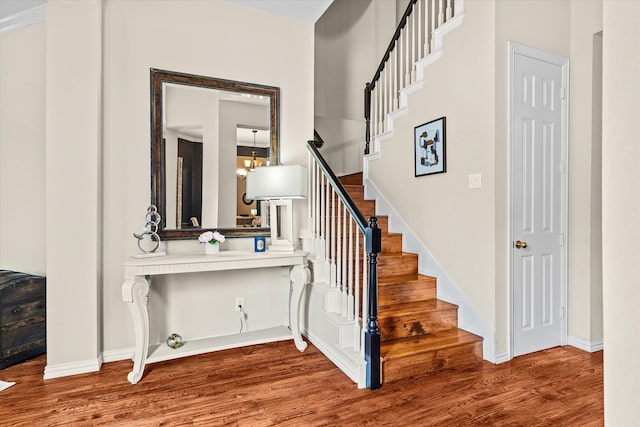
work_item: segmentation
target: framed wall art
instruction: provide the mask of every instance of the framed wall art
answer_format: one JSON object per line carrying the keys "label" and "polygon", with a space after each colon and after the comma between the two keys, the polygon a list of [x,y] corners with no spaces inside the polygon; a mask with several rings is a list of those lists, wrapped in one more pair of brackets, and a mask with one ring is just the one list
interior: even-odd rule
{"label": "framed wall art", "polygon": [[446,172],[446,117],[442,117],[426,123],[425,123],[414,128],[414,155],[415,177]]}

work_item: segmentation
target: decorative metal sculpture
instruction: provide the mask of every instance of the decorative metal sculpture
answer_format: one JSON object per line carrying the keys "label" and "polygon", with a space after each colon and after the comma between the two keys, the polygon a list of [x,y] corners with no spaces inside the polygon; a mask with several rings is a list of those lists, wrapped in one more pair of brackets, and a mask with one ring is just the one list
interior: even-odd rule
{"label": "decorative metal sculpture", "polygon": [[133,233],[134,237],[138,238],[138,246],[143,253],[144,254],[151,254],[156,252],[160,245],[161,239],[157,233],[159,225],[161,221],[161,217],[155,205],[150,205],[147,209],[145,217],[146,223],[143,229],[143,233],[139,234]]}
{"label": "decorative metal sculpture", "polygon": [[168,337],[166,342],[169,347],[173,349],[176,349],[180,347],[184,344],[182,337],[178,334],[174,333]]}

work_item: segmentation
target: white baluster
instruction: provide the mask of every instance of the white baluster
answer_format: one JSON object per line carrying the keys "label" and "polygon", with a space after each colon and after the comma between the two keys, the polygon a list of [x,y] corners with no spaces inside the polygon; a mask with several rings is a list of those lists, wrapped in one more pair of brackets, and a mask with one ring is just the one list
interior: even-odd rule
{"label": "white baluster", "polygon": [[444,22],[444,0],[439,0],[438,9],[438,27],[440,27]]}
{"label": "white baluster", "polygon": [[347,205],[343,204],[343,221],[342,228],[343,232],[342,247],[342,271],[341,275],[342,279],[342,307],[341,312],[343,317],[347,317],[348,284],[347,265],[348,256],[347,251],[347,240],[348,238],[346,234],[347,232],[347,211],[346,206]]}
{"label": "white baluster", "polygon": [[361,355],[364,356],[364,351],[365,347],[364,343],[365,337],[365,333],[367,329],[368,315],[368,261],[366,249],[366,238],[365,238],[362,252],[363,266],[362,293],[362,317],[361,340]]}
{"label": "white baluster", "polygon": [[353,276],[354,272],[353,231],[353,219],[350,215],[349,220],[349,243],[348,252],[349,256],[348,265],[348,287],[347,310],[347,316],[348,320],[354,320],[354,291],[353,289],[354,285]]}
{"label": "white baluster", "polygon": [[397,56],[397,50],[394,46],[394,48],[390,54],[389,62],[390,68],[390,72],[392,76],[392,111],[396,111],[398,107],[398,103],[397,74],[397,63],[398,65]]}
{"label": "white baluster", "polygon": [[410,39],[409,22],[408,18],[403,31],[402,36],[404,40],[403,44],[404,50],[405,74],[405,87],[411,85],[411,67],[412,69],[411,60],[410,49],[411,43]]}
{"label": "white baluster", "polygon": [[418,32],[418,14],[412,12],[411,17],[411,55],[411,81],[414,82],[416,81],[416,62],[418,62],[420,52],[420,48],[418,40],[419,39]]}
{"label": "white baluster", "polygon": [[329,217],[331,200],[330,197],[330,186],[328,177],[327,177],[325,186],[326,192],[325,201],[326,199],[324,217],[325,221],[325,256],[327,260],[329,259],[330,249],[329,247],[330,243],[329,232],[330,234],[330,215]]}
{"label": "white baluster", "polygon": [[331,190],[331,219],[332,223],[331,228],[331,242],[330,265],[330,282],[332,287],[337,287],[336,252],[336,242],[337,238],[336,219],[336,206],[337,200],[334,188],[332,185]]}
{"label": "white baluster", "polygon": [[436,26],[436,0],[430,0],[431,2],[431,22],[430,31],[431,37],[430,35],[431,41],[431,52],[433,52],[435,48],[434,41],[434,33]]}
{"label": "white baluster", "polygon": [[320,234],[319,247],[319,251],[320,257],[323,261],[326,260],[326,256],[325,245],[326,237],[325,220],[324,222],[325,214],[325,207],[326,203],[325,194],[326,194],[325,187],[325,175],[319,167],[320,177],[319,194],[320,200],[320,204],[319,213],[318,217]]}
{"label": "white baluster", "polygon": [[384,77],[383,82],[383,90],[384,94],[383,101],[383,132],[388,131],[388,118],[387,116],[390,111],[389,104],[389,98],[390,100],[389,91],[389,87],[388,69],[385,63],[385,67],[382,73]]}
{"label": "white baluster", "polygon": [[[315,162],[312,157],[311,152],[308,152],[308,171],[307,194],[310,196],[312,193],[312,180],[313,166]],[[312,233],[313,226],[312,211],[312,198],[307,196],[307,210],[308,214],[307,223],[307,232]]]}
{"label": "white baluster", "polygon": [[[316,197],[315,199],[316,183],[315,184],[316,176],[316,167],[315,163],[311,169],[311,178],[312,180],[311,185],[312,191],[310,196],[311,200],[312,224],[311,232],[314,240],[313,247],[315,250],[315,240],[317,237],[317,232],[315,227],[316,223],[315,213],[316,215],[315,205]],[[313,256],[315,257],[316,255],[314,252]]]}
{"label": "white baluster", "polygon": [[382,75],[380,75],[378,82],[379,101],[378,106],[379,104],[379,117],[378,134],[380,134],[384,132],[384,112],[383,95],[384,89],[382,85]]}
{"label": "white baluster", "polygon": [[452,0],[447,0],[446,15],[446,21],[450,20],[453,16]]}
{"label": "white baluster", "polygon": [[359,228],[356,230],[355,251],[356,257],[355,264],[355,271],[354,275],[355,279],[354,315],[356,320],[354,323],[354,335],[353,337],[354,347],[353,347],[356,351],[360,349],[360,331],[362,322],[359,321],[360,303],[360,286],[361,284],[359,280],[360,278],[360,264],[359,260],[360,252],[360,235],[361,231]]}
{"label": "white baluster", "polygon": [[[316,184],[315,199],[315,227],[316,239],[319,240],[320,238],[320,205],[321,183],[321,170],[319,165],[316,165],[316,179],[315,186]],[[316,255],[318,252],[316,249]]]}
{"label": "white baluster", "polygon": [[380,110],[381,116],[380,118],[381,128],[380,132],[383,133],[385,132],[386,110],[385,99],[386,91],[385,82],[384,69],[380,74],[378,83],[380,90]]}
{"label": "white baluster", "polygon": [[342,257],[341,248],[341,218],[342,202],[338,196],[337,198],[337,204],[336,208],[337,212],[337,224],[336,245],[337,249],[336,262],[336,285],[341,291],[342,287],[342,268],[341,255]]}
{"label": "white baluster", "polygon": [[429,38],[429,15],[428,17],[429,9],[429,0],[420,0],[423,1],[423,13],[424,15],[423,19],[424,25],[422,31],[424,34],[424,56],[426,56],[430,53]]}
{"label": "white baluster", "polygon": [[373,146],[372,152],[375,151],[375,145],[374,141],[375,137],[378,133],[378,126],[377,128],[378,123],[377,116],[378,112],[377,97],[377,93],[375,87],[371,94],[371,110],[372,108],[370,119],[370,128],[371,136],[370,134],[371,143]]}
{"label": "white baluster", "polygon": [[459,13],[463,12],[463,1],[465,0],[453,0],[453,14],[454,16],[459,14]]}
{"label": "white baluster", "polygon": [[[370,136],[371,144],[375,145],[373,143],[374,139],[377,134],[376,125],[376,110],[377,108],[376,103],[375,92],[375,88],[371,90],[371,103],[370,126]],[[371,152],[375,151],[373,146]]]}
{"label": "white baluster", "polygon": [[[385,75],[387,90],[387,100],[386,104],[387,104],[386,108],[387,114],[393,111],[393,101],[392,78],[392,73],[390,65],[390,58],[385,65]],[[385,130],[389,130],[387,127]],[[388,125],[388,118],[387,123]]]}
{"label": "white baluster", "polygon": [[421,22],[422,15],[421,12],[421,1],[419,0],[415,4],[412,14],[416,16],[416,44],[418,60],[423,58],[422,47],[422,34],[423,34]]}

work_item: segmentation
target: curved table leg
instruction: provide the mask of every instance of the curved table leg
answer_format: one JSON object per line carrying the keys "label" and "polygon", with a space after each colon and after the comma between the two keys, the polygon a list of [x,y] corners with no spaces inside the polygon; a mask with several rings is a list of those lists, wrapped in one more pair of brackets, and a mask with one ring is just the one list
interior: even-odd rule
{"label": "curved table leg", "polygon": [[149,289],[149,281],[143,276],[136,276],[132,278],[126,278],[122,288],[123,300],[128,304],[133,320],[135,335],[135,343],[134,364],[133,369],[128,375],[128,379],[130,383],[135,384],[140,380],[143,374],[148,351],[149,331],[149,321],[147,307],[147,300]]}
{"label": "curved table leg", "polygon": [[297,265],[292,268],[290,275],[290,279],[292,284],[292,292],[289,310],[290,310],[290,314],[291,328],[295,345],[298,350],[302,352],[306,349],[307,343],[303,341],[299,325],[299,310],[301,298],[305,286],[308,282],[310,277],[310,270],[302,265]]}

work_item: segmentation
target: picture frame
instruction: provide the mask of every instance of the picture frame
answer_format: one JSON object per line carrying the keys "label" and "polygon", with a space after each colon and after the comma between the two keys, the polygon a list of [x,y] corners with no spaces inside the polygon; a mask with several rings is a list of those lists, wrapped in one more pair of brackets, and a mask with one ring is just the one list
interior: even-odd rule
{"label": "picture frame", "polygon": [[415,177],[442,173],[446,172],[446,117],[439,118],[414,127],[414,163]]}
{"label": "picture frame", "polygon": [[254,251],[257,252],[265,252],[266,250],[266,238],[263,236],[256,236],[258,237],[254,237]]}

